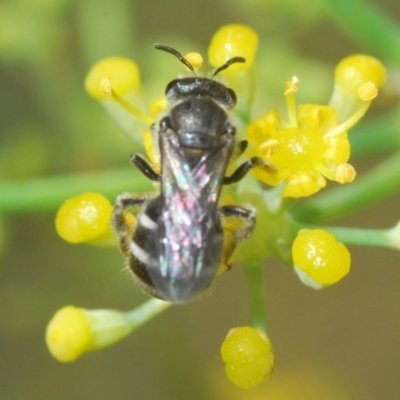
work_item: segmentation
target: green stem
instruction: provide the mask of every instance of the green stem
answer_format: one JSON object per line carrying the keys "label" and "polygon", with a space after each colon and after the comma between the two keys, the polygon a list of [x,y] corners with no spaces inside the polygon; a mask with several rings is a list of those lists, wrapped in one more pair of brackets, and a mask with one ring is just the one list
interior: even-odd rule
{"label": "green stem", "polygon": [[298,220],[315,223],[343,216],[351,212],[367,206],[389,196],[399,190],[400,186],[400,152],[396,152],[381,163],[350,184],[324,192],[308,200],[292,210],[291,217]]}
{"label": "green stem", "polygon": [[252,325],[253,327],[261,329],[267,333],[267,325],[265,305],[265,300],[263,282],[263,270],[262,265],[246,265],[244,269],[248,283],[250,300],[250,304],[252,316]]}
{"label": "green stem", "polygon": [[174,303],[162,301],[158,299],[152,298],[147,301],[138,307],[126,313],[126,315],[130,322],[132,330],[134,330],[140,326],[144,324],[155,316],[169,307]]}
{"label": "green stem", "polygon": [[367,0],[325,0],[325,4],[328,6],[329,10],[327,14],[345,33],[361,46],[375,55],[382,58],[387,61],[400,65],[400,28],[397,22],[388,15],[379,7]]}
{"label": "green stem", "polygon": [[363,246],[372,246],[392,248],[396,248],[396,247],[389,237],[389,231],[386,229],[370,229],[346,227],[320,226],[299,223],[295,221],[292,221],[293,232],[297,232],[301,229],[322,229],[333,234],[338,241],[348,244]]}
{"label": "green stem", "polygon": [[334,235],[336,239],[347,244],[365,246],[373,246],[393,248],[393,244],[389,240],[387,235],[388,231],[385,229],[366,229],[358,228],[336,227],[321,227]]}
{"label": "green stem", "polygon": [[89,191],[100,192],[108,197],[112,198],[128,190],[140,192],[151,189],[147,179],[141,174],[133,168],[124,168],[124,169],[69,175],[62,175],[43,178],[31,179],[27,181],[13,181],[0,183],[0,213],[37,212],[50,211],[54,211],[67,199],[73,196]]}

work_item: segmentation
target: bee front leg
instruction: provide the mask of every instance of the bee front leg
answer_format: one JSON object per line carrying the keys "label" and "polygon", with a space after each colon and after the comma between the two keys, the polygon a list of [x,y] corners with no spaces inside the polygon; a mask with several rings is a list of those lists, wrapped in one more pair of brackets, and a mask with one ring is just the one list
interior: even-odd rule
{"label": "bee front leg", "polygon": [[133,154],[131,157],[131,162],[141,171],[144,176],[153,181],[160,182],[161,178],[161,176],[159,173],[155,172],[151,165],[150,165],[148,161],[138,154]]}
{"label": "bee front leg", "polygon": [[275,168],[270,165],[266,164],[261,158],[257,157],[252,157],[247,161],[242,164],[235,170],[231,176],[225,176],[223,179],[223,184],[226,185],[237,183],[239,181],[248,173],[251,168],[256,167],[260,167],[266,170],[271,174],[276,172]]}

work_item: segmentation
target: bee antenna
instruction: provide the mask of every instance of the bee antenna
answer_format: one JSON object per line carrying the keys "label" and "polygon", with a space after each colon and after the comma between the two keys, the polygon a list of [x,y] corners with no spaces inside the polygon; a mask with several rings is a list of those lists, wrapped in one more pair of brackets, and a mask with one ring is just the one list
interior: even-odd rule
{"label": "bee antenna", "polygon": [[241,57],[234,57],[232,58],[227,60],[224,64],[219,67],[213,72],[212,77],[216,76],[218,73],[226,69],[231,65],[235,63],[243,63],[246,61],[245,58]]}
{"label": "bee antenna", "polygon": [[196,74],[195,70],[194,68],[190,62],[182,56],[182,54],[173,48],[167,45],[156,43],[155,45],[154,43],[154,48],[165,51],[175,56],[187,67],[191,70],[195,76]]}

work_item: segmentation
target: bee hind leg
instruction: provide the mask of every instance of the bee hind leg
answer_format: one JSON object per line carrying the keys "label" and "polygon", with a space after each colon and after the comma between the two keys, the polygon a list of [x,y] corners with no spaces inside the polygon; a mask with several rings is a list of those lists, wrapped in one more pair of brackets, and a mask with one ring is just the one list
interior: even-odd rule
{"label": "bee hind leg", "polygon": [[249,238],[254,230],[256,219],[255,211],[253,210],[238,206],[232,205],[225,205],[219,208],[219,213],[221,217],[222,224],[224,235],[224,241],[222,259],[219,272],[223,272],[232,268],[234,253],[238,246]]}
{"label": "bee hind leg", "polygon": [[149,200],[149,196],[129,194],[128,192],[117,197],[112,216],[112,227],[119,239],[121,249],[124,254],[129,253],[129,243],[132,237],[136,224],[136,220],[135,215],[142,209],[144,204]]}

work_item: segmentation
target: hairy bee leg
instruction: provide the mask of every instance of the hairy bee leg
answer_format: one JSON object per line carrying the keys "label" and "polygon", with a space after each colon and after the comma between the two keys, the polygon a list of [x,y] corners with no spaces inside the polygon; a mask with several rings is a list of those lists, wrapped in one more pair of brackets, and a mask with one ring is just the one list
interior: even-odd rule
{"label": "hairy bee leg", "polygon": [[248,146],[248,141],[246,140],[242,140],[238,142],[237,141],[236,148],[236,152],[234,153],[236,157],[238,157],[242,155],[244,153]]}
{"label": "hairy bee leg", "polygon": [[122,251],[125,253],[127,244],[132,236],[133,231],[132,218],[130,223],[129,221],[128,214],[137,214],[142,208],[144,204],[148,199],[148,196],[137,196],[127,193],[117,197],[112,216],[112,226],[115,232],[119,238]]}
{"label": "hairy bee leg", "polygon": [[145,176],[150,180],[159,182],[161,179],[161,175],[154,171],[152,167],[144,158],[139,155],[135,153],[131,157],[131,161],[142,173]]}
{"label": "hairy bee leg", "polygon": [[[248,239],[251,235],[254,229],[256,220],[256,215],[254,210],[232,205],[225,205],[219,208],[219,213],[223,222],[222,222],[224,233],[224,245],[222,259],[222,263],[227,271],[232,268],[233,259],[233,255],[238,245]],[[237,220],[233,223],[233,219]]]}

